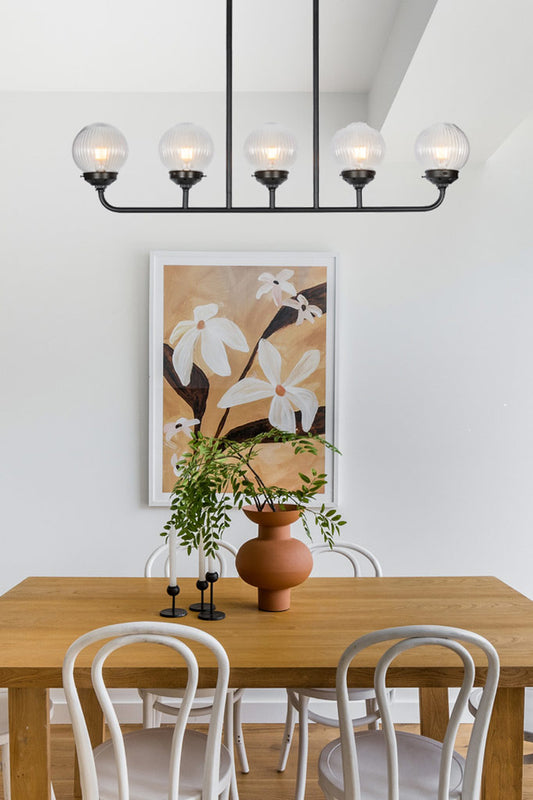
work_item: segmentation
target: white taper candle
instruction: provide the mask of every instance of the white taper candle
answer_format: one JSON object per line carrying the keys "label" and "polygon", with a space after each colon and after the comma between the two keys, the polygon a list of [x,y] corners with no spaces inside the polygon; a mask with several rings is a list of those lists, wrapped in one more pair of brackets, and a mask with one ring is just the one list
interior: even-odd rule
{"label": "white taper candle", "polygon": [[169,586],[177,586],[177,531],[174,529],[169,532],[168,539],[169,555],[168,559],[169,565]]}
{"label": "white taper candle", "polygon": [[201,531],[199,535],[198,558],[198,579],[204,582],[206,571],[206,564],[204,548],[203,540],[203,536]]}

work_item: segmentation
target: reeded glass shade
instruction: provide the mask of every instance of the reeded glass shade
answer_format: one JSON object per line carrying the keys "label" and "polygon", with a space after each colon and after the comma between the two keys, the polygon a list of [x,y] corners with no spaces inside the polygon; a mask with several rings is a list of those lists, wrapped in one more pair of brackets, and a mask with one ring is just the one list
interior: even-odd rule
{"label": "reeded glass shade", "polygon": [[332,140],[332,149],[335,158],[343,170],[360,169],[374,170],[381,162],[385,152],[385,143],[381,133],[362,122],[356,122],[349,125],[335,133]]}
{"label": "reeded glass shade", "polygon": [[278,123],[266,123],[265,125],[251,132],[246,139],[244,145],[244,151],[245,155],[256,171],[271,170],[285,170],[294,163],[296,157],[297,143],[293,134]]}
{"label": "reeded glass shade", "polygon": [[210,162],[213,156],[214,146],[210,135],[205,129],[192,123],[179,123],[165,132],[162,137],[159,144],[159,152],[161,160],[166,168],[170,171],[179,171],[183,170],[202,171]]}
{"label": "reeded glass shade", "polygon": [[116,127],[103,123],[97,123],[84,127],[75,137],[72,147],[72,153],[75,163],[83,173],[100,172],[118,172],[125,162],[128,154],[128,147],[125,137]]}
{"label": "reeded glass shade", "polygon": [[468,139],[462,130],[454,124],[448,123],[438,123],[431,126],[420,133],[415,143],[415,156],[425,170],[442,169],[460,170],[468,160],[470,149]]}

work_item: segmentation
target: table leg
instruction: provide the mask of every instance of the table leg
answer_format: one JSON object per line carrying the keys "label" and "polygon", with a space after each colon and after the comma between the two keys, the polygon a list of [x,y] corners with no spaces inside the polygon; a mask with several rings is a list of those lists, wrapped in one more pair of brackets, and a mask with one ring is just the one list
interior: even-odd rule
{"label": "table leg", "polygon": [[420,729],[421,734],[438,741],[443,741],[448,723],[449,719],[448,690],[446,687],[420,687],[419,692],[420,716]]}
{"label": "table leg", "polygon": [[[81,705],[84,713],[89,735],[93,748],[97,746],[103,742],[105,737],[105,725],[102,711],[95,694],[92,688],[78,690]],[[81,798],[81,792],[79,768],[77,759],[75,761],[74,784],[74,798]]]}
{"label": "table leg", "polygon": [[50,743],[48,690],[39,688],[10,688],[8,692],[11,775],[11,800],[50,800]]}
{"label": "table leg", "polygon": [[497,692],[487,739],[483,772],[481,800],[500,800],[504,797],[508,800],[522,800],[523,745],[524,705],[524,688],[499,688]]}

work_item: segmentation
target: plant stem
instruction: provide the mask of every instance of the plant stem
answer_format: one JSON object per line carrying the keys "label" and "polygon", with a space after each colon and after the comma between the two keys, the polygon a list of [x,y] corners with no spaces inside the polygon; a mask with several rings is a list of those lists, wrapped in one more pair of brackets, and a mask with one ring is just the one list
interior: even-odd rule
{"label": "plant stem", "polygon": [[227,440],[227,442],[234,454],[234,456],[239,462],[244,463],[246,467],[255,477],[258,487],[262,490],[265,500],[261,506],[258,496],[253,498],[258,511],[262,511],[267,502],[272,511],[276,510],[274,504],[270,497],[266,486],[260,476],[253,468],[250,463],[250,458],[253,450],[253,446],[249,451],[248,458],[245,458],[231,440]]}

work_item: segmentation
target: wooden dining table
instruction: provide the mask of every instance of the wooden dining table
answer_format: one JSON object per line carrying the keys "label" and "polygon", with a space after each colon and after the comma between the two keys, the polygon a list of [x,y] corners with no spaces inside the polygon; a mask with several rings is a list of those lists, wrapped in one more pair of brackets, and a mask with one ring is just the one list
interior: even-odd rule
{"label": "wooden dining table", "polygon": [[[399,625],[438,624],[472,630],[486,637],[497,649],[501,663],[500,681],[487,743],[482,792],[482,800],[522,800],[523,687],[533,684],[533,602],[495,577],[312,578],[292,591],[291,610],[275,614],[257,610],[256,590],[236,578],[222,578],[215,586],[216,606],[226,614],[225,619],[201,621],[193,611],[175,623],[199,627],[217,637],[227,651],[231,666],[230,685],[249,688],[334,686],[336,665],[347,644],[368,631]],[[164,578],[64,577],[29,577],[0,597],[0,685],[9,689],[12,800],[50,800],[50,742],[48,689],[62,686],[61,668],[66,649],[81,634],[104,625],[136,620],[160,620],[159,611],[169,605]],[[440,648],[422,648],[405,655],[388,675],[391,686],[419,688],[422,733],[441,740],[448,716],[447,689],[460,685],[462,670],[453,654],[442,653]],[[104,673],[111,687],[183,686],[185,671],[166,648],[149,649],[142,644],[116,652]],[[76,674],[94,746],[104,738],[103,719],[90,684],[90,653],[81,655]],[[350,686],[372,686],[374,667],[381,649],[366,650],[352,665],[348,675]],[[185,607],[199,599],[194,579],[182,579],[178,603]],[[199,653],[201,687],[215,684],[215,666],[206,655]],[[475,655],[477,683],[485,677],[484,657]]]}

